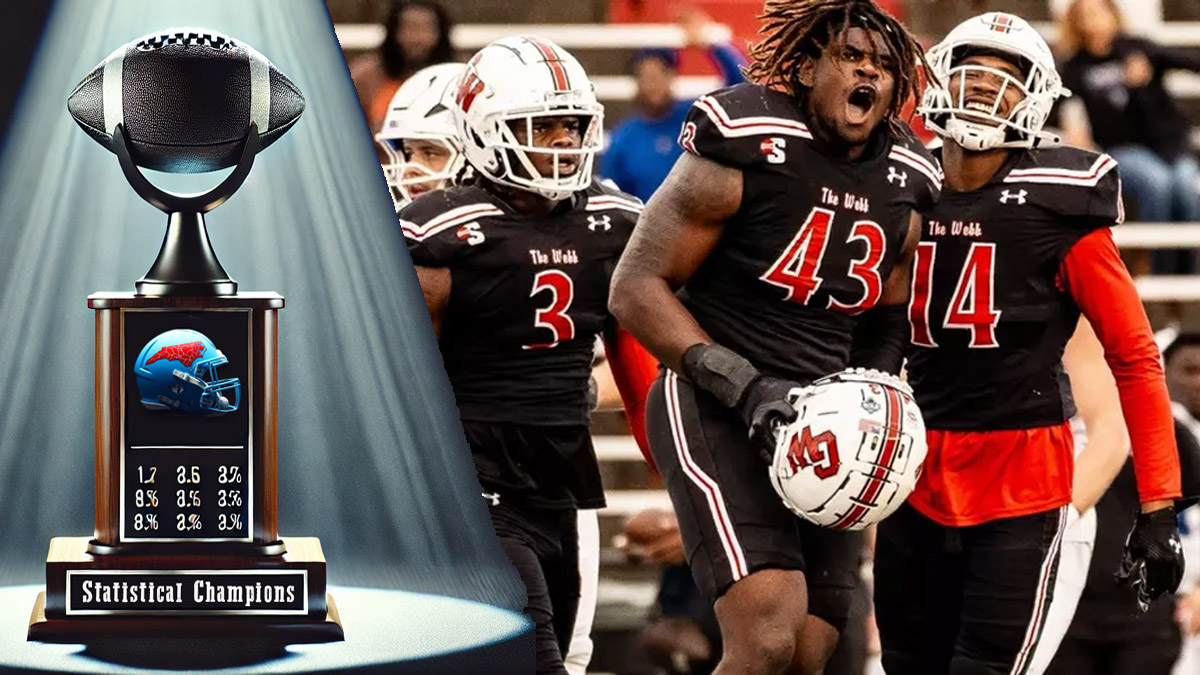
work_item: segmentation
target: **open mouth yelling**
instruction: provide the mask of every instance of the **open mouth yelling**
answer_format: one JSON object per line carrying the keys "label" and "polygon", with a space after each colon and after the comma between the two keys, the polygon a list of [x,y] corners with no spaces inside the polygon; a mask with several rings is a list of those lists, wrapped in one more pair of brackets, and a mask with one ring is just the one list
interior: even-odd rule
{"label": "open mouth yelling", "polygon": [[846,122],[852,126],[858,126],[867,123],[878,98],[878,92],[870,85],[862,84],[852,89],[846,104]]}

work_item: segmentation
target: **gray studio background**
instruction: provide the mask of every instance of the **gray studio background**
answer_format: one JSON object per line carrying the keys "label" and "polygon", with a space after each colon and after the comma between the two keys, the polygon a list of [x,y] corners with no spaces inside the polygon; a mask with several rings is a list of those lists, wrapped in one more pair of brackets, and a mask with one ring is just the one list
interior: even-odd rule
{"label": "gray studio background", "polygon": [[[122,175],[116,158],[81,131],[67,113],[66,98],[77,83],[112,50],[130,40],[167,27],[204,27],[244,40],[265,55],[305,93],[308,107],[295,127],[259,157],[243,188],[206,218],[213,246],[241,290],[275,290],[286,297],[279,328],[279,470],[281,534],[320,536],[332,583],[444,593],[520,610],[526,591],[496,543],[425,309],[361,111],[323,2],[314,0],[57,0],[0,152],[0,520],[0,584],[42,582],[47,544],[53,535],[91,535],[94,522],[94,318],[85,298],[95,291],[129,291],[155,260],[167,217],[137,197]],[[159,186],[182,191],[205,191],[225,175],[171,176],[146,172]]]}

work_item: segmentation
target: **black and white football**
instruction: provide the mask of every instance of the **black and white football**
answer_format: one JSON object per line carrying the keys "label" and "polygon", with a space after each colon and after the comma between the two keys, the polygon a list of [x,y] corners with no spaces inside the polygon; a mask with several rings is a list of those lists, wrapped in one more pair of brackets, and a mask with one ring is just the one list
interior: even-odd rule
{"label": "black and white football", "polygon": [[251,122],[257,123],[261,150],[275,141],[296,123],[305,107],[303,93],[262,55],[248,45],[215,32],[198,29],[172,29],[141,37],[116,50],[85,77],[68,98],[68,110],[76,122],[93,138],[114,153],[113,132],[122,123],[135,163],[145,168],[176,173],[197,173],[222,169],[236,164]]}

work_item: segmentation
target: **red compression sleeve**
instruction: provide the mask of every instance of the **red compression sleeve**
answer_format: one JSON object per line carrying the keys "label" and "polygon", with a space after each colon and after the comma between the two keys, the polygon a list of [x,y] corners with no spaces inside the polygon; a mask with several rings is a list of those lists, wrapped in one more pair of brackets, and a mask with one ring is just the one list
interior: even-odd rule
{"label": "red compression sleeve", "polygon": [[1174,435],[1174,424],[1158,350],[1145,312],[1133,281],[1123,263],[1108,227],[1087,234],[1070,249],[1060,268],[1060,283],[1071,295],[1093,328],[1104,348],[1106,359],[1118,387],[1123,416],[1130,434],[1135,473],[1141,502],[1178,498],[1181,494],[1180,466]]}
{"label": "red compression sleeve", "polygon": [[658,374],[658,361],[627,331],[619,327],[615,331],[615,335],[605,340],[606,354],[613,377],[624,405],[631,432],[647,463],[656,470],[647,439],[645,421],[645,405],[648,392]]}

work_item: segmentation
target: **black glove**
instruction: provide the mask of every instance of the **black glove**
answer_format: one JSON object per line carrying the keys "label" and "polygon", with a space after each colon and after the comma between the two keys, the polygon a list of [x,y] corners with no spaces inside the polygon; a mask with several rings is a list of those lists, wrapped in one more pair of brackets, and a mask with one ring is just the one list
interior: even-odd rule
{"label": "black glove", "polygon": [[716,344],[695,344],[683,354],[681,361],[682,374],[695,385],[711,394],[722,404],[739,412],[749,430],[749,436],[771,461],[775,448],[774,425],[793,421],[798,413],[786,400],[787,393],[798,384],[763,375],[745,358],[726,348]]}
{"label": "black glove", "polygon": [[775,427],[794,421],[799,414],[787,399],[788,392],[801,385],[774,377],[761,376],[748,387],[740,407],[741,416],[748,426],[750,440],[763,452],[769,464],[773,459],[776,442]]}
{"label": "black glove", "polygon": [[1114,576],[1118,584],[1135,589],[1139,611],[1147,612],[1151,602],[1162,595],[1175,592],[1181,582],[1184,566],[1184,560],[1174,507],[1168,507],[1151,512],[1139,514],[1136,522],[1127,540],[1120,568]]}

